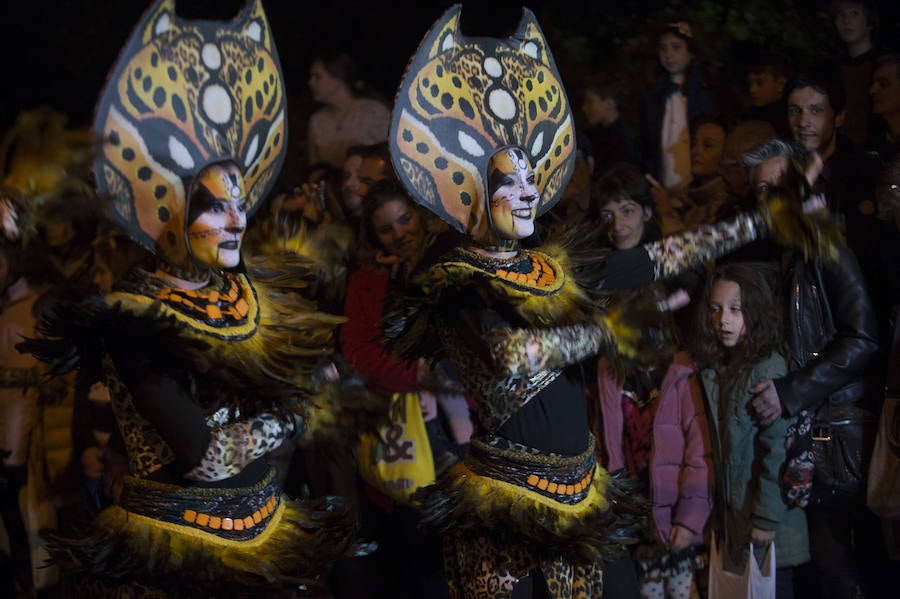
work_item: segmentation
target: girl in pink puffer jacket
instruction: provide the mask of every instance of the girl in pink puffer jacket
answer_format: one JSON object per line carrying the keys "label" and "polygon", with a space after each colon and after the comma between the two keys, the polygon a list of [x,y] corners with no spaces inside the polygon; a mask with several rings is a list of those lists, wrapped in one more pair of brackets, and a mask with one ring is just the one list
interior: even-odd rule
{"label": "girl in pink puffer jacket", "polygon": [[696,597],[697,593],[694,571],[703,565],[705,555],[704,530],[712,508],[712,478],[711,447],[702,393],[697,378],[697,369],[687,352],[676,354],[667,370],[644,371],[627,375],[624,386],[618,385],[606,359],[600,359],[598,371],[598,406],[602,415],[600,442],[604,452],[604,465],[610,472],[623,468],[644,481],[652,504],[652,515],[644,541],[635,550],[642,595],[646,597]]}

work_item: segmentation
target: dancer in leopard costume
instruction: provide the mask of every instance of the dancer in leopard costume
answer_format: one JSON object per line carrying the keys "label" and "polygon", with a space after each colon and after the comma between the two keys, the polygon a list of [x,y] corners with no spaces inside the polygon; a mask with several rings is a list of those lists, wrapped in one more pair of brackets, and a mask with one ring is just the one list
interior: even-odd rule
{"label": "dancer in leopard costume", "polygon": [[[283,444],[342,430],[352,440],[357,425],[385,409],[372,404],[362,390],[344,386],[333,375],[334,332],[344,318],[319,312],[302,291],[310,273],[293,272],[297,284],[287,285],[286,273],[260,267],[260,274],[243,267],[240,250],[248,219],[273,186],[285,154],[287,128],[284,85],[270,27],[259,0],[250,0],[232,22],[184,21],[175,12],[174,0],[158,0],[144,15],[114,66],[98,105],[93,131],[100,141],[94,168],[96,186],[111,220],[159,258],[155,271],[135,269],[109,294],[84,303],[59,305],[42,326],[43,338],[29,340],[24,346],[61,373],[76,367],[95,369],[110,388],[114,412],[129,464],[119,499],[83,530],[55,537],[49,551],[82,596],[175,597],[289,596],[323,587],[333,562],[353,549],[354,523],[337,497],[301,503],[283,496],[265,456]],[[266,286],[261,274],[277,280],[278,285]]]}
{"label": "dancer in leopard costume", "polygon": [[569,242],[523,250],[523,240],[533,240],[534,221],[558,200],[573,170],[575,134],[572,113],[545,38],[532,13],[525,8],[516,33],[508,39],[468,38],[459,32],[461,6],[455,5],[434,24],[411,59],[396,97],[389,140],[394,167],[412,197],[467,237],[468,241],[423,268],[408,287],[389,296],[383,320],[387,346],[396,357],[409,360],[425,357],[452,361],[474,406],[475,431],[467,457],[433,485],[420,490],[413,499],[423,512],[423,523],[438,530],[444,540],[445,567],[452,597],[483,598],[509,597],[527,586],[555,598],[588,598],[602,595],[602,561],[632,539],[643,509],[630,494],[629,481],[607,473],[595,460],[595,441],[588,426],[585,390],[579,363],[598,352],[666,363],[668,347],[656,321],[666,302],[644,290],[624,301],[602,290],[621,287],[619,279],[646,283],[670,276],[764,235],[773,221],[771,213],[754,213],[626,252],[610,253],[588,241],[603,238],[595,232],[571,236]]}

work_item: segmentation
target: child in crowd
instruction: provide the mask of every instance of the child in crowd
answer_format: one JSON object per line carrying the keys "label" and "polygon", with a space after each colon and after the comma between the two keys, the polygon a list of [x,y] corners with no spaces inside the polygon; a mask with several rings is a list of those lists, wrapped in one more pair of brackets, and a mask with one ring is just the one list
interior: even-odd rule
{"label": "child in crowd", "polygon": [[598,364],[598,401],[602,419],[602,436],[606,458],[604,464],[610,472],[625,467],[645,483],[652,506],[652,517],[645,537],[635,552],[642,597],[698,597],[694,572],[705,564],[704,529],[712,508],[712,470],[709,432],[696,367],[687,352],[678,352],[667,368],[635,369],[627,374],[623,384],[617,383],[615,375],[605,358]]}
{"label": "child in crowd", "polygon": [[701,381],[706,397],[712,439],[717,490],[714,522],[715,538],[724,570],[740,574],[744,573],[751,547],[757,561],[761,564],[770,545],[776,542],[776,596],[780,599],[793,598],[793,567],[810,559],[805,514],[801,509],[789,509],[782,499],[779,479],[785,460],[785,437],[788,421],[779,417],[769,426],[761,427],[749,416],[748,405],[752,397],[749,389],[761,381],[780,377],[786,373],[786,362],[779,350],[783,340],[779,307],[767,272],[761,263],[722,264],[707,282],[703,301],[698,303],[691,351],[702,368]]}
{"label": "child in crowd", "polygon": [[584,131],[590,143],[594,164],[594,179],[598,178],[619,161],[627,161],[639,167],[642,163],[640,149],[640,142],[622,113],[625,100],[625,86],[623,80],[607,75],[599,75],[587,79],[582,86],[582,110],[585,122]]}
{"label": "child in crowd", "polygon": [[769,122],[775,129],[779,137],[790,137],[790,129],[787,122],[787,108],[783,92],[784,88],[792,73],[791,66],[786,58],[776,53],[760,51],[748,60],[745,67],[746,84],[751,106],[743,115],[743,120],[761,120]]}
{"label": "child in crowd", "polygon": [[646,172],[668,189],[676,191],[684,188],[690,181],[690,145],[689,122],[698,114],[713,114],[718,112],[717,92],[701,66],[699,52],[692,26],[684,20],[666,24],[658,38],[658,58],[664,72],[659,86],[643,95],[641,106],[641,135],[642,153]]}

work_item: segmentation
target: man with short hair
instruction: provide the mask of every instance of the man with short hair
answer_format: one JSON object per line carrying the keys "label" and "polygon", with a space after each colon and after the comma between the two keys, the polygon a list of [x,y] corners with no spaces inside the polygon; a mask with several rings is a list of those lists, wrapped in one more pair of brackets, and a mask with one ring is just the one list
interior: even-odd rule
{"label": "man with short hair", "polygon": [[[844,220],[848,245],[864,264],[871,263],[878,250],[870,233],[875,224],[874,182],[877,176],[878,166],[838,131],[845,117],[844,92],[835,73],[826,68],[799,72],[786,86],[788,118],[794,140],[802,144],[808,152],[816,153],[823,163],[820,174],[812,181],[813,192],[823,194],[830,210]],[[877,273],[867,272],[867,279],[877,277]]]}

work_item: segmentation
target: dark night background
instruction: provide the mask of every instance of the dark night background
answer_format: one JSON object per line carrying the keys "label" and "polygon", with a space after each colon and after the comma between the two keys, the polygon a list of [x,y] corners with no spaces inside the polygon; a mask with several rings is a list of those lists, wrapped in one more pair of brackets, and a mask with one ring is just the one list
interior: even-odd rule
{"label": "dark night background", "polygon": [[[777,35],[788,45],[800,46],[809,55],[827,55],[835,40],[825,13],[828,3],[820,0],[719,0],[629,0],[616,2],[592,0],[495,0],[491,2],[463,1],[462,30],[466,35],[508,35],[515,26],[523,4],[533,10],[550,42],[571,96],[576,77],[592,69],[612,66],[632,70],[636,94],[643,86],[641,79],[655,67],[655,42],[646,24],[665,15],[687,15],[702,32],[704,21],[716,22],[709,14],[724,10],[740,13],[736,32],[763,31],[755,36]],[[0,125],[5,131],[20,110],[47,104],[70,115],[71,125],[89,125],[95,101],[107,72],[140,16],[152,3],[148,0],[0,0],[0,21],[5,29],[0,41],[4,80],[0,86]],[[454,2],[450,0],[318,0],[263,0],[279,51],[290,101],[291,139],[301,144],[305,121],[312,106],[306,85],[310,58],[320,49],[335,48],[349,51],[359,62],[361,77],[389,101],[394,92],[407,61],[428,28]],[[179,0],[175,10],[184,18],[231,19],[243,4],[243,0]],[[900,1],[878,1],[883,42],[896,43],[900,10]],[[722,52],[724,34],[717,26],[717,38],[706,35],[708,41],[718,42],[719,51],[710,54],[725,77],[738,72],[730,62],[734,43]]]}

